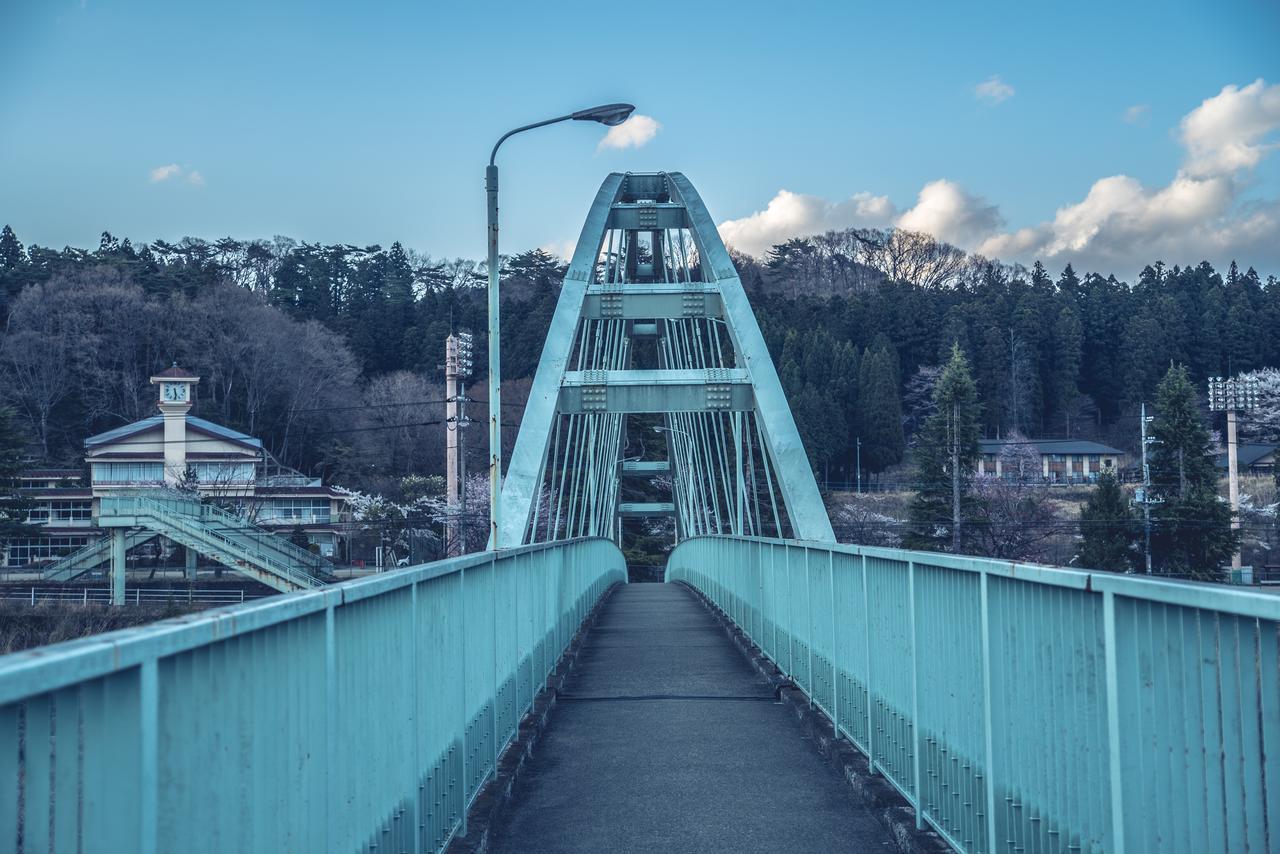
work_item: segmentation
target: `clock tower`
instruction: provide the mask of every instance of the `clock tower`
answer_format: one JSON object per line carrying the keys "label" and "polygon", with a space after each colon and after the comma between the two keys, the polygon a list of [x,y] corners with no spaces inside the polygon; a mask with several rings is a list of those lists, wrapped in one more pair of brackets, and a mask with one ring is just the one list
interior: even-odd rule
{"label": "clock tower", "polygon": [[174,362],[171,367],[150,378],[150,382],[158,386],[159,394],[158,406],[164,418],[164,476],[166,484],[175,485],[181,481],[187,469],[186,426],[186,417],[193,403],[194,389],[200,378],[181,368]]}

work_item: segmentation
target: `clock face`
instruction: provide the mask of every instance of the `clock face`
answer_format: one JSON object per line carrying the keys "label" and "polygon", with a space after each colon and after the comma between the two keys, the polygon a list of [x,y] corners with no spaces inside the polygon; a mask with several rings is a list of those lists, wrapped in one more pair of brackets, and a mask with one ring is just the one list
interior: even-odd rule
{"label": "clock face", "polygon": [[186,402],[188,398],[189,388],[186,383],[164,383],[162,386],[162,400],[166,402]]}

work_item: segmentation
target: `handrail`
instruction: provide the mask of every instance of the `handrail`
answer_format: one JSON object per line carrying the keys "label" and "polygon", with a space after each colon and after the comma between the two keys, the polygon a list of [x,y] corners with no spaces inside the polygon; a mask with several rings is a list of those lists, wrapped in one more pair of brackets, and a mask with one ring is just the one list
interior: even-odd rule
{"label": "handrail", "polygon": [[198,523],[192,515],[173,512],[161,501],[138,495],[112,496],[110,506],[104,500],[99,516],[148,516],[162,526],[168,526],[198,539],[203,538],[221,543],[230,550],[250,557],[250,562],[290,581],[303,588],[311,588],[323,582],[310,574],[277,560],[259,551],[252,551],[247,544],[238,541],[215,529]]}
{"label": "handrail", "polygon": [[0,831],[23,835],[26,850],[59,850],[77,838],[92,850],[156,852],[274,851],[441,850],[465,825],[465,811],[487,779],[574,632],[610,585],[625,581],[624,559],[614,543],[596,538],[474,554],[0,657],[0,741],[13,749],[0,750]]}
{"label": "handrail", "polygon": [[715,603],[831,718],[836,732],[853,742],[917,810],[917,824],[929,824],[960,852],[1280,850],[1280,597],[1268,592],[925,552],[744,537],[703,537],[682,541],[669,556],[666,579],[691,584]]}

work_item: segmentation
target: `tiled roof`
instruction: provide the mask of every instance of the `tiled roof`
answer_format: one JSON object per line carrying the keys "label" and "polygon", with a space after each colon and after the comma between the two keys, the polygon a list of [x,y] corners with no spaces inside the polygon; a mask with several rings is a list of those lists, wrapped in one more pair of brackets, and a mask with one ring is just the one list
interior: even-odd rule
{"label": "tiled roof", "polygon": [[160,378],[179,379],[198,379],[198,377],[191,372],[181,368],[175,362],[172,366],[153,376]]}
{"label": "tiled roof", "polygon": [[[164,415],[155,415],[90,437],[85,440],[85,447],[89,448],[112,443],[163,425]],[[198,417],[186,415],[187,426],[201,432],[229,441],[261,450],[262,444],[259,439]]]}
{"label": "tiled roof", "polygon": [[[1237,445],[1237,455],[1238,465],[1247,467],[1252,465],[1268,455],[1280,449],[1280,445],[1265,443],[1242,443]],[[1217,456],[1216,462],[1219,467],[1224,469],[1228,467],[1227,453],[1225,451]]]}

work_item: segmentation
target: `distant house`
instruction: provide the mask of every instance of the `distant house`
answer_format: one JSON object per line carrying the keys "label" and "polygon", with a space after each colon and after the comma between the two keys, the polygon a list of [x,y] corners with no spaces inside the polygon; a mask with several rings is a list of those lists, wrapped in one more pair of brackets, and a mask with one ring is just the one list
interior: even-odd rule
{"label": "distant house", "polygon": [[[1239,471],[1254,475],[1270,475],[1276,473],[1278,458],[1280,454],[1280,445],[1265,443],[1242,443],[1237,446],[1237,460]],[[1228,468],[1228,453],[1224,450],[1216,456],[1215,462],[1217,466],[1224,471]]]}
{"label": "distant house", "polygon": [[93,523],[98,499],[121,490],[186,488],[242,514],[248,522],[288,537],[300,529],[313,549],[325,557],[339,558],[350,514],[348,494],[276,463],[257,438],[189,414],[198,377],[174,366],[155,376],[161,413],[85,439],[88,483],[81,469],[38,469],[20,475],[24,494],[33,501],[28,520],[41,526],[37,536],[13,539],[5,550],[4,564],[11,567],[51,560],[79,548],[105,533]]}
{"label": "distant house", "polygon": [[1125,453],[1120,450],[1094,441],[1058,439],[998,439],[979,441],[981,456],[977,469],[979,475],[1012,477],[1013,473],[1005,472],[1001,458],[1006,450],[1014,446],[1030,445],[1040,458],[1040,476],[1046,480],[1057,483],[1070,483],[1091,482],[1102,472],[1107,471],[1117,474],[1124,463]]}

